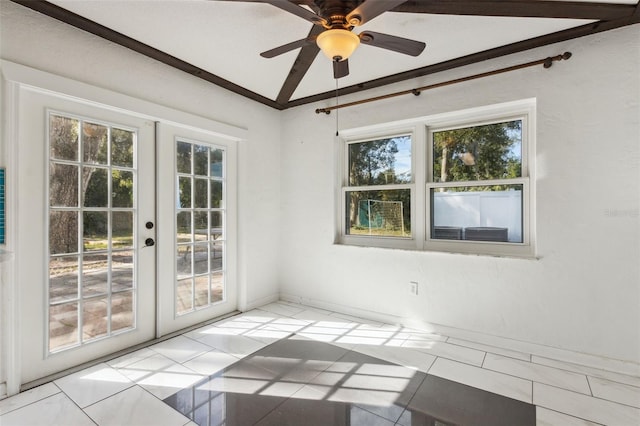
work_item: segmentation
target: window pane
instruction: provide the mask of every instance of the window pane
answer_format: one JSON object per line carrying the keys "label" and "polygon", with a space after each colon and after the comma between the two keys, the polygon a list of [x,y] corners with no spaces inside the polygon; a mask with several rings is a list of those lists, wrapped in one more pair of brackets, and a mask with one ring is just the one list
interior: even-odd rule
{"label": "window pane", "polygon": [[121,291],[133,288],[134,280],[133,274],[134,270],[133,257],[133,252],[129,251],[118,251],[112,253],[111,276],[111,291]]}
{"label": "window pane", "polygon": [[211,231],[212,239],[215,240],[219,239],[223,237],[223,212],[218,211],[216,212],[211,212]]}
{"label": "window pane", "polygon": [[85,212],[83,214],[83,251],[104,250],[108,249],[108,212]]}
{"label": "window pane", "polygon": [[191,144],[184,142],[178,142],[176,148],[176,157],[177,173],[191,173]]}
{"label": "window pane", "polygon": [[191,212],[178,212],[177,215],[177,234],[176,238],[178,243],[185,242],[191,242],[191,234],[192,236],[191,227]]}
{"label": "window pane", "polygon": [[85,122],[83,125],[83,159],[85,163],[96,164],[107,164],[107,144],[108,128],[104,126]]}
{"label": "window pane", "polygon": [[357,143],[352,143],[348,145],[349,186],[380,185],[411,182],[411,136],[399,136],[397,137],[389,138]]}
{"label": "window pane", "polygon": [[194,274],[198,275],[209,272],[208,257],[208,244],[197,244],[193,246],[194,254],[193,252],[194,260]]}
{"label": "window pane", "polygon": [[199,179],[195,178],[194,197],[194,208],[208,208],[208,179]]}
{"label": "window pane", "polygon": [[210,238],[208,236],[209,232],[208,219],[208,214],[205,210],[205,212],[194,212],[194,222],[195,232],[194,236],[196,241],[206,241]]}
{"label": "window pane", "polygon": [[78,207],[78,166],[61,164],[52,162],[50,165],[49,188],[50,196],[50,206],[55,207]]}
{"label": "window pane", "polygon": [[204,276],[200,276],[195,278],[195,306],[198,307],[207,306],[209,303],[209,274]]}
{"label": "window pane", "polygon": [[219,242],[211,244],[210,259],[211,264],[210,267],[211,271],[219,271],[223,269],[224,242]]}
{"label": "window pane", "polygon": [[50,120],[49,134],[50,146],[50,158],[57,159],[74,161],[78,161],[78,140],[79,120],[53,115],[51,115]]}
{"label": "window pane", "polygon": [[49,215],[50,219],[49,228],[49,246],[50,254],[75,253],[79,251],[78,242],[78,213],[71,211],[51,211]]}
{"label": "window pane", "polygon": [[112,172],[112,206],[122,208],[133,208],[133,173],[129,171],[117,170],[113,169]]}
{"label": "window pane", "polygon": [[52,351],[68,346],[73,345],[78,343],[78,302],[68,303],[50,306],[49,309],[49,350]]}
{"label": "window pane", "polygon": [[126,292],[113,294],[111,300],[111,328],[113,332],[133,327],[134,323],[133,302],[133,291],[128,291]]}
{"label": "window pane", "polygon": [[113,128],[111,131],[111,138],[112,142],[111,151],[111,164],[116,166],[129,167],[133,168],[133,150],[134,132]]}
{"label": "window pane", "polygon": [[347,235],[365,235],[399,237],[411,237],[410,200],[410,189],[399,189],[397,190],[359,191],[347,191],[346,196],[347,215],[346,220]]}
{"label": "window pane", "polygon": [[109,285],[108,280],[108,271],[109,267],[108,262],[109,254],[94,254],[96,255],[83,256],[82,271],[82,296],[85,298],[107,293]]}
{"label": "window pane", "polygon": [[112,212],[112,249],[133,249],[133,212],[128,212]]}
{"label": "window pane", "polygon": [[223,190],[223,182],[211,180],[211,205],[208,207],[215,208],[222,208]]}
{"label": "window pane", "polygon": [[191,311],[193,308],[193,304],[192,279],[186,279],[184,280],[180,280],[177,282],[176,307],[176,312],[179,314],[185,313]]}
{"label": "window pane", "polygon": [[178,199],[178,208],[191,208],[191,178],[187,177],[178,177],[178,190],[179,194]]}
{"label": "window pane", "polygon": [[522,120],[443,131],[433,133],[433,182],[468,181],[516,178],[522,176]]}
{"label": "window pane", "polygon": [[208,155],[209,149],[207,146],[198,145],[194,145],[194,175],[207,176]]}
{"label": "window pane", "polygon": [[223,158],[224,152],[220,149],[213,149],[212,147],[210,158],[210,176],[222,178],[223,176]]}
{"label": "window pane", "polygon": [[192,245],[178,245],[177,250],[177,255],[176,259],[177,263],[177,275],[178,279],[180,279],[192,276]]}
{"label": "window pane", "polygon": [[215,303],[223,300],[224,281],[224,277],[223,273],[212,273],[211,276],[211,303]]}
{"label": "window pane", "polygon": [[108,170],[103,168],[87,167],[82,167],[83,197],[83,206],[88,207],[108,207],[108,185],[107,174]]}
{"label": "window pane", "polygon": [[85,300],[83,304],[83,325],[82,329],[84,341],[107,335],[108,329],[108,297],[101,297],[93,299]]}
{"label": "window pane", "polygon": [[522,207],[523,185],[508,185],[464,187],[452,188],[437,188],[431,190],[432,210],[431,238],[438,239],[508,242],[515,243],[523,243],[522,228],[523,224]]}
{"label": "window pane", "polygon": [[49,299],[50,303],[59,303],[65,301],[74,300],[78,298],[78,271],[79,269],[77,256],[67,256],[52,258],[49,264]]}

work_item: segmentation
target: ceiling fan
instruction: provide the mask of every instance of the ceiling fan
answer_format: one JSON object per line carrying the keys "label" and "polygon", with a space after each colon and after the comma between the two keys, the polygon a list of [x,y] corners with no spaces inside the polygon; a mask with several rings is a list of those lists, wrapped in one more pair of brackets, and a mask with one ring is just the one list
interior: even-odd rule
{"label": "ceiling fan", "polygon": [[370,21],[381,14],[405,2],[407,0],[353,0],[349,1],[335,0],[305,0],[296,2],[309,6],[310,10],[288,0],[262,0],[263,3],[267,3],[307,20],[319,27],[309,37],[288,43],[261,53],[264,58],[271,58],[301,47],[315,43],[333,63],[334,78],[338,79],[347,76],[349,72],[348,59],[360,43],[413,56],[417,56],[421,54],[426,45],[422,42],[391,35],[370,31],[364,31],[357,34],[351,32],[354,28]]}

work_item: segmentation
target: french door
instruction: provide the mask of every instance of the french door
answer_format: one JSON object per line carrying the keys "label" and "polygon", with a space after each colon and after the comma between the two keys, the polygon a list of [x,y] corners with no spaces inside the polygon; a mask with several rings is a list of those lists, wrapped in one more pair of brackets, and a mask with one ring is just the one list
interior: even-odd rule
{"label": "french door", "polygon": [[20,92],[18,120],[19,141],[17,160],[19,211],[16,259],[20,291],[19,330],[21,337],[21,383],[25,383],[155,338],[235,309],[235,237],[230,229],[235,229],[233,214],[235,177],[231,163],[235,161],[235,146],[204,132],[162,124],[108,108],[36,90],[25,89]]}

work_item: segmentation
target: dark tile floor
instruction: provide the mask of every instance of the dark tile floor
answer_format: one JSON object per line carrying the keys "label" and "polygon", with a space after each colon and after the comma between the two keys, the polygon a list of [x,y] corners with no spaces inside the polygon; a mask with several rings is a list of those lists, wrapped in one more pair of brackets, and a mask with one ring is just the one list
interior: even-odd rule
{"label": "dark tile floor", "polygon": [[326,343],[308,340],[294,335],[275,342],[225,369],[163,400],[199,425],[231,426],[272,425],[330,426],[335,425],[366,426],[400,426],[497,425],[520,426],[535,425],[535,406],[427,374]]}

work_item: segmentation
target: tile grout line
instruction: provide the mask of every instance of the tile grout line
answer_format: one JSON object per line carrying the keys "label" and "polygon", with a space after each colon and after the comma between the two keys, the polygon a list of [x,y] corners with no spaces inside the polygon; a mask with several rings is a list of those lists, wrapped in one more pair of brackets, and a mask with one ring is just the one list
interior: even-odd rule
{"label": "tile grout line", "polygon": [[[527,356],[530,360],[524,360],[520,358],[513,356],[498,353],[490,350],[473,348],[473,347],[458,343],[454,343],[448,342],[449,337],[445,342],[451,345],[465,348],[483,352],[512,359],[529,362],[531,362],[531,354],[526,353],[522,352],[523,355]],[[517,351],[490,345],[486,345],[478,343],[483,346],[488,346],[492,348],[501,349],[506,351],[519,352]],[[475,342],[470,342],[473,343]]]}
{"label": "tile grout line", "polygon": [[[552,409],[545,407],[536,405],[536,407],[539,407],[543,409],[557,413],[574,418],[587,422],[591,423],[598,426],[607,426],[607,425],[600,423],[581,417],[563,412],[556,409]],[[537,413],[536,416],[537,418]]]}
{"label": "tile grout line", "polygon": [[[61,393],[85,415],[91,422],[97,426],[99,426],[97,422],[87,413],[85,412],[84,408],[80,407],[72,397],[70,396],[60,388],[59,387],[57,388],[61,389]],[[105,399],[107,398],[103,398],[101,401]],[[120,392],[115,392],[118,393]],[[89,404],[92,405],[94,404]]]}
{"label": "tile grout line", "polygon": [[595,397],[593,393],[593,388],[592,390],[591,384],[589,378],[589,376],[587,375],[585,375],[589,389],[590,392],[592,397]]}
{"label": "tile grout line", "polygon": [[[30,402],[24,405],[19,406],[8,411],[0,415],[0,418],[5,415],[20,409],[25,408],[43,400],[58,394],[59,393],[64,393],[60,387],[58,387],[53,381],[51,382],[47,382],[55,386],[58,390],[58,391],[38,399]],[[8,397],[3,401],[9,400],[12,397]],[[20,395],[20,393],[15,395],[15,396]],[[66,394],[64,395],[68,397]],[[43,386],[45,385],[40,385]],[[38,388],[33,388],[36,389]]]}
{"label": "tile grout line", "polygon": [[[628,406],[627,404],[623,404],[615,401],[607,400],[608,399],[594,397],[589,383],[591,395],[586,394],[561,387],[537,381],[538,380],[529,379],[516,375],[490,369],[484,366],[486,359],[488,353],[493,353],[489,351],[482,351],[478,349],[467,347],[463,345],[452,343],[448,343],[454,346],[462,347],[480,352],[484,352],[482,363],[479,366],[465,362],[437,355],[421,350],[422,348],[409,348],[434,357],[433,361],[427,370],[427,375],[439,357],[454,362],[459,362],[457,363],[468,365],[488,371],[504,375],[523,380],[529,381],[531,384],[532,406],[533,404],[533,393],[534,383],[550,386],[580,395],[591,397],[616,404]],[[544,367],[556,369],[581,376],[586,376],[586,375],[563,369],[533,362],[533,360],[526,361],[500,354],[493,354],[497,356],[501,356],[519,361],[528,362],[531,364],[538,365]],[[297,331],[303,331],[307,328],[314,325],[318,321],[312,321],[302,329]],[[280,315],[282,314],[264,310],[264,312],[271,314]],[[295,319],[304,320],[293,316],[289,318]],[[446,338],[445,342],[449,340],[450,336],[445,336]],[[294,315],[300,314],[304,310],[295,314]],[[359,352],[352,348],[351,351]],[[362,326],[362,323],[358,324]],[[297,332],[292,334],[298,334]],[[249,353],[245,358],[249,356]],[[529,354],[525,354],[527,355],[532,356]],[[244,336],[249,338],[249,336]],[[587,381],[588,383],[588,376]]]}
{"label": "tile grout line", "polygon": [[[584,364],[582,364],[551,357],[544,355],[538,355],[528,352],[503,346],[498,346],[487,343],[470,340],[467,340],[463,337],[454,337],[443,334],[437,334],[446,338],[442,342],[450,344],[480,351],[485,351],[461,344],[448,342],[451,339],[455,339],[492,347],[509,351],[518,352],[530,359],[526,362],[549,367],[578,374],[584,374],[588,375],[588,373],[578,372],[564,368],[547,366],[547,365],[534,361],[534,357],[575,365],[580,368],[584,368],[596,371],[600,371],[606,374],[610,373],[618,375],[626,376],[630,378],[640,379],[640,376],[634,375],[612,370],[608,370]],[[617,383],[635,387],[640,387],[606,377],[602,377],[605,379]],[[489,350],[484,352],[515,359],[520,360],[522,359],[516,357],[495,353]],[[289,302],[284,302],[289,305],[302,306],[306,306],[306,305]],[[414,330],[418,332],[424,332],[424,330],[416,329]],[[394,324],[381,323],[381,325],[392,325]],[[329,311],[330,312],[340,314],[340,313]],[[597,377],[599,376],[591,375],[593,377]]]}
{"label": "tile grout line", "polygon": [[[592,396],[571,390],[566,389],[561,387],[544,383],[534,381],[534,383],[538,383],[538,384],[551,387],[575,394],[583,397],[592,398],[596,400],[602,401],[621,406],[631,408],[638,411],[640,414],[640,408],[635,406],[630,405],[625,403],[614,401],[600,397],[596,396]],[[543,407],[546,408],[548,407]]]}
{"label": "tile grout line", "polygon": [[[591,372],[601,372],[605,375],[610,374],[624,376],[633,379],[640,380],[640,376],[637,376],[615,371],[603,369],[586,365],[579,364],[559,359],[550,358],[542,356],[536,355],[532,355],[531,363],[538,365],[549,366],[539,362],[534,361],[532,357],[536,357],[552,361],[558,362],[562,364],[568,364],[575,367],[579,369],[591,370]],[[581,374],[590,376],[595,378],[599,378],[597,375],[583,372],[579,372],[570,369],[566,367],[551,367],[566,371],[573,372],[577,374]],[[615,379],[606,377],[599,377],[616,383],[623,384],[629,386],[640,388],[640,386],[632,385],[627,383],[621,382]]]}

